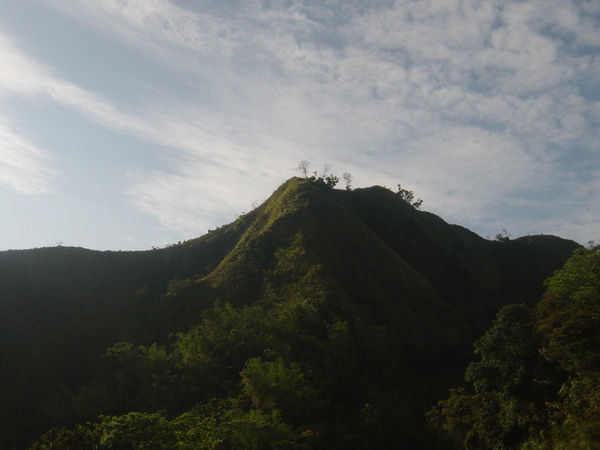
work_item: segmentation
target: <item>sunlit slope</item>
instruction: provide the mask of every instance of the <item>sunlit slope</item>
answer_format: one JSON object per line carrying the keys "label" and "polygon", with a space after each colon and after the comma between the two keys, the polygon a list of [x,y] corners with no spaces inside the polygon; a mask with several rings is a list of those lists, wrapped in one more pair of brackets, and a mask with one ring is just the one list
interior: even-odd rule
{"label": "sunlit slope", "polygon": [[[181,302],[197,302],[205,305],[211,300],[238,306],[258,302],[310,302],[318,307],[324,317],[339,317],[385,327],[386,338],[402,346],[403,358],[418,361],[420,366],[428,358],[427,370],[440,361],[425,355],[445,353],[449,357],[464,348],[470,334],[464,321],[419,271],[412,267],[371,228],[340,200],[336,192],[316,186],[304,180],[292,179],[275,192],[272,197],[254,212],[236,222],[246,230],[232,250],[209,275],[180,285],[178,295]],[[403,209],[401,202],[395,205]]]}

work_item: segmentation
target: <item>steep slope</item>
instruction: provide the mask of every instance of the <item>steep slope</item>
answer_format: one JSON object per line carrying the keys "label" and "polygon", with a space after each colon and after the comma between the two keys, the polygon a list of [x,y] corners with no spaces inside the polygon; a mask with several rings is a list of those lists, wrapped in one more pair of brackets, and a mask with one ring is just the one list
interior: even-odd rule
{"label": "steep slope", "polygon": [[[310,305],[321,322],[331,327],[336,323],[347,323],[358,349],[349,368],[372,367],[372,373],[360,379],[373,387],[365,390],[351,381],[350,369],[340,371],[346,378],[332,388],[332,398],[349,396],[342,391],[358,390],[353,408],[374,401],[390,411],[398,404],[394,419],[400,433],[410,434],[410,429],[420,423],[419,413],[435,402],[461,375],[475,337],[485,329],[500,306],[515,301],[535,302],[543,280],[564,263],[578,244],[552,237],[533,237],[507,242],[490,242],[458,226],[449,225],[435,215],[415,210],[390,191],[379,187],[349,191],[333,190],[297,177],[283,184],[263,205],[226,226],[183,244],[146,252],[94,252],[82,249],[56,248],[0,253],[0,305],[2,311],[0,355],[7,363],[2,375],[2,419],[6,429],[22,435],[31,429],[36,405],[59,383],[73,390],[92,375],[105,348],[123,340],[141,343],[164,342],[167,334],[186,330],[200,320],[202,311],[217,305],[267,305],[278,314],[293,314],[294,305]],[[307,363],[311,359],[297,345],[295,357]]]}
{"label": "steep slope", "polygon": [[506,303],[521,302],[531,304],[539,299],[543,291],[542,281],[562,264],[578,246],[575,242],[551,236],[529,236],[513,240],[492,241],[484,239],[461,226],[448,224],[439,217],[427,212],[417,211],[389,190],[381,187],[371,187],[350,192],[338,191],[333,192],[342,203],[376,233],[378,237],[423,275],[446,301],[451,304],[477,334],[487,329],[497,310]]}
{"label": "steep slope", "polygon": [[384,241],[338,199],[337,192],[314,186],[302,180],[294,179],[283,185],[264,206],[258,220],[254,221],[237,245],[216,270],[197,284],[210,284],[218,296],[234,304],[240,304],[262,300],[314,300],[331,315],[350,314],[388,326],[391,332],[412,342],[416,349],[420,342],[427,342],[426,334],[431,330],[441,333],[448,332],[437,344],[457,345],[457,336],[464,331],[465,324],[422,274],[409,265],[402,256]]}

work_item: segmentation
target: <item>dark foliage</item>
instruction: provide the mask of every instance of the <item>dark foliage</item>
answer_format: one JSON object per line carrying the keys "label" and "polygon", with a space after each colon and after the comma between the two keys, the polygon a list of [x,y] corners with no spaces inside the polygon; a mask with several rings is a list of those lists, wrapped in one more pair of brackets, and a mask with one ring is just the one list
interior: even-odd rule
{"label": "dark foliage", "polygon": [[600,398],[598,387],[600,380],[600,366],[598,355],[600,344],[600,247],[578,250],[570,260],[546,282],[547,291],[534,310],[524,305],[509,305],[502,309],[492,327],[475,345],[475,351],[481,360],[470,365],[465,374],[468,387],[451,391],[449,398],[439,403],[429,414],[429,423],[458,448],[486,448],[495,449],[518,448],[542,449],[569,448],[597,448],[600,441]]}

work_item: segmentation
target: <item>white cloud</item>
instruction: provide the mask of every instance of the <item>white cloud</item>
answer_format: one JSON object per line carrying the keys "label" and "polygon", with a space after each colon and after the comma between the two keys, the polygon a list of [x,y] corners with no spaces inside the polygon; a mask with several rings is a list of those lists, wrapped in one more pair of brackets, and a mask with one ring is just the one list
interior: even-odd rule
{"label": "white cloud", "polygon": [[[167,228],[187,236],[196,236],[204,233],[209,229],[234,220],[235,216],[249,211],[255,201],[259,203],[269,195],[273,189],[272,181],[269,176],[274,167],[263,166],[264,162],[260,160],[254,164],[248,159],[229,164],[210,162],[205,163],[191,159],[177,165],[175,173],[138,171],[130,174],[132,183],[128,191],[137,209],[155,217]],[[280,182],[293,175],[291,166],[285,175],[281,176]],[[283,165],[272,162],[280,172]]]}
{"label": "white cloud", "polygon": [[58,173],[47,165],[52,158],[52,155],[22,137],[22,133],[10,121],[7,117],[0,116],[0,184],[16,192],[27,195],[46,194],[53,192],[52,181]]}
{"label": "white cloud", "polygon": [[[523,200],[551,204],[557,198],[538,199],[539,191],[551,186],[563,169],[561,161],[584,148],[590,158],[597,148],[600,108],[596,97],[586,96],[582,87],[597,89],[600,73],[598,69],[598,19],[592,2],[548,1],[431,1],[383,3],[329,2],[325,5],[306,2],[269,6],[264,2],[245,2],[237,6],[197,4],[162,0],[63,0],[51,3],[96,26],[174,71],[181,80],[203,86],[209,93],[205,103],[193,104],[183,101],[160,113],[146,111],[142,122],[123,115],[93,96],[65,87],[54,96],[100,122],[186,153],[171,165],[171,172],[142,174],[131,190],[143,210],[156,213],[168,227],[188,226],[201,215],[189,212],[193,204],[202,204],[207,216],[236,206],[232,193],[245,184],[237,181],[255,165],[264,168],[264,185],[283,176],[276,163],[287,165],[292,160],[309,159],[354,167],[358,185],[363,170],[369,183],[373,173],[380,173],[387,183],[395,176],[424,187],[437,211],[469,222],[476,215],[481,224],[499,221],[493,205],[513,202],[516,211]],[[225,199],[221,205],[210,205],[208,197]],[[580,182],[574,174],[566,177],[576,187]],[[589,210],[591,199],[577,207]],[[586,220],[600,223],[600,215]],[[574,187],[559,195],[574,193]]]}
{"label": "white cloud", "polygon": [[[8,115],[4,114],[0,116],[0,185],[19,193],[29,195],[52,193],[53,189],[52,182],[57,172],[49,166],[52,156],[50,152],[40,148],[25,137],[23,131],[15,125]],[[25,94],[31,90],[30,86],[35,86],[38,82],[39,68],[29,62],[20,52],[16,51],[11,40],[0,33],[0,59],[3,63],[3,67],[0,73],[0,99],[11,93]]]}
{"label": "white cloud", "polygon": [[[146,110],[143,116],[135,116],[123,112],[101,97],[55,76],[51,70],[18,50],[15,44],[0,33],[0,55],[10,62],[10,70],[3,71],[0,77],[0,95],[16,95],[35,101],[51,101],[71,109],[94,123],[135,136],[150,143],[164,146],[168,156],[168,165],[178,173],[131,171],[134,184],[129,191],[139,209],[155,216],[167,227],[174,230],[193,230],[231,219],[230,211],[248,209],[251,202],[249,195],[264,197],[266,193],[257,187],[270,184],[275,179],[281,178],[282,154],[284,161],[297,151],[288,144],[283,144],[275,138],[261,137],[261,132],[251,124],[243,124],[244,118],[227,117],[217,112],[186,110],[184,105],[178,105],[177,109],[162,110],[158,107]],[[0,183],[23,193],[51,192],[49,181],[54,171],[44,165],[50,160],[48,152],[37,148],[8,125],[0,128]],[[255,132],[250,134],[246,130],[252,127]]]}

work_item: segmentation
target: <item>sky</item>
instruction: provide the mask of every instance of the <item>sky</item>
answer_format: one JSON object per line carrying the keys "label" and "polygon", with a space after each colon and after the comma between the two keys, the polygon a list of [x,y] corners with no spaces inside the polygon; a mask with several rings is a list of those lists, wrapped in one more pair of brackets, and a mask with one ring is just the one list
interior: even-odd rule
{"label": "sky", "polygon": [[355,188],[381,185],[396,191],[398,183],[425,201],[421,208],[491,239],[504,230],[513,237],[550,233],[585,244],[600,237],[600,4],[597,0],[363,0],[1,0],[0,15],[0,250],[63,245],[102,250],[146,250],[194,238],[232,221],[269,197],[284,181],[299,174],[294,170],[302,160],[310,161],[312,171],[331,165],[332,174],[352,173]]}

